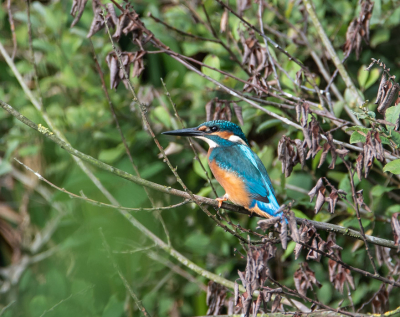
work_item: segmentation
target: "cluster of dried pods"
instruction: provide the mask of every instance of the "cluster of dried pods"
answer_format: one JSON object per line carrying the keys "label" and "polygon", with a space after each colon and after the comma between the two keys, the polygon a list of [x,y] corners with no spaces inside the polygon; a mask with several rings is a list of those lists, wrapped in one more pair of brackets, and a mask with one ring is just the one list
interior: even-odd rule
{"label": "cluster of dried pods", "polygon": [[[272,294],[277,294],[272,304],[271,312],[283,311],[283,307],[280,302],[282,289],[274,289],[264,286],[265,283],[269,274],[269,270],[267,266],[267,263],[270,259],[275,257],[276,251],[276,247],[268,242],[260,246],[249,246],[247,252],[247,262],[245,272],[238,271],[241,282],[246,291],[242,294],[240,294],[238,285],[235,281],[235,286],[234,299],[236,307],[241,308],[244,314],[248,315],[251,310],[253,314],[257,314],[257,313],[263,303],[264,312],[267,312],[267,303],[271,301]],[[257,300],[253,302],[253,292],[259,289],[259,294]]]}
{"label": "cluster of dried pods", "polygon": [[[331,153],[332,159],[329,168],[334,170],[337,156],[343,158],[350,152],[343,148],[338,148],[334,145],[332,135],[329,133],[324,133],[315,117],[311,115],[311,120],[308,120],[309,114],[309,104],[304,102],[305,103],[300,103],[296,106],[297,120],[302,126],[303,129],[304,141],[298,139],[292,140],[286,136],[282,137],[278,144],[278,158],[282,164],[282,173],[285,173],[286,177],[290,176],[294,166],[299,162],[304,169],[305,161],[316,156],[319,151],[323,149],[318,167],[319,168],[325,161],[328,153]],[[323,146],[320,145],[322,139],[321,134],[325,135],[326,140]]]}
{"label": "cluster of dried pods", "polygon": [[[390,75],[390,68],[387,68],[386,65],[379,60],[372,58],[372,62],[370,64],[366,69],[368,71],[375,65],[379,65],[382,69],[382,73],[379,87],[377,97],[375,102],[378,106],[377,111],[385,115],[386,110],[393,104],[393,100],[397,106],[400,102],[400,85],[394,81],[395,77]],[[399,124],[397,119],[396,129],[398,132],[399,128]]]}
{"label": "cluster of dried pods", "polygon": [[227,100],[222,100],[215,98],[208,102],[205,106],[206,114],[206,121],[217,120],[224,120],[231,121],[232,117],[232,108],[240,124],[243,125],[244,123],[242,113],[242,107],[238,106],[236,102]]}
{"label": "cluster of dried pods", "polygon": [[[114,52],[110,52],[106,57],[106,61],[110,70],[110,83],[111,89],[116,89],[122,80],[127,88],[127,81],[130,75],[131,64],[133,67],[133,77],[139,77],[144,69],[143,57],[145,56],[146,52],[143,47],[147,40],[143,37],[142,26],[137,14],[131,9],[131,5],[128,3],[125,4],[125,8],[119,7],[121,14],[117,16],[114,6],[111,2],[104,6],[100,0],[92,0],[93,16],[93,20],[87,37],[89,38],[105,27],[106,23],[108,28],[116,29],[112,36],[114,40],[118,42],[123,33],[126,36],[130,35],[132,42],[138,46],[138,51],[132,52],[121,52],[121,56],[122,68],[119,67],[118,57]],[[72,6],[71,15],[75,17],[70,27],[75,26],[82,16],[87,0],[74,0]],[[126,71],[127,79],[125,75]]]}
{"label": "cluster of dried pods", "polygon": [[362,39],[369,45],[369,37],[370,33],[369,31],[370,21],[372,14],[374,3],[369,0],[363,0],[361,4],[361,10],[359,16],[352,21],[349,25],[346,35],[346,41],[343,50],[347,58],[353,50],[355,50],[357,59],[359,58],[362,49],[361,45]]}

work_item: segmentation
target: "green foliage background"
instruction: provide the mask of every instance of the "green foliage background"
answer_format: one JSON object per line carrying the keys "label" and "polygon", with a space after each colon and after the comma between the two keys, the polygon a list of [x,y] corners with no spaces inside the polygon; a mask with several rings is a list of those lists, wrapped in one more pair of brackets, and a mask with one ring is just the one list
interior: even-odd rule
{"label": "green foliage background", "polygon": [[[52,190],[51,204],[47,202],[35,191],[30,192],[28,207],[31,223],[23,234],[25,244],[59,213],[52,204],[60,202],[66,211],[52,238],[41,251],[56,248],[49,257],[28,267],[17,284],[1,296],[1,304],[15,303],[4,312],[3,316],[135,316],[139,314],[107,256],[100,237],[99,228],[103,230],[122,271],[145,306],[153,316],[166,316],[176,309],[184,316],[204,315],[207,310],[205,293],[198,286],[172,271],[164,264],[168,261],[178,264],[155,246],[113,209],[103,208],[72,199],[63,193]],[[95,67],[90,41],[86,37],[93,16],[90,2],[76,27],[69,29],[72,19],[68,13],[72,3],[68,1],[33,2],[31,8],[33,42],[43,100],[47,114],[75,148],[123,170],[133,172],[117,131]],[[330,221],[359,229],[352,208],[339,208],[333,216],[325,209],[317,215],[313,214],[313,205],[305,193],[285,188],[289,184],[308,191],[320,176],[326,176],[339,188],[350,193],[350,183],[344,166],[339,161],[334,171],[328,170],[328,161],[318,170],[319,155],[307,164],[307,169],[302,171],[298,165],[289,179],[283,179],[276,151],[277,143],[283,134],[301,138],[302,134],[241,102],[243,108],[244,132],[248,135],[254,151],[260,156],[274,182],[280,203],[294,199],[298,202],[295,208],[296,216],[322,221]],[[181,116],[189,128],[205,121],[204,105],[214,97],[230,98],[204,79],[188,70],[165,54],[146,55],[144,75],[132,80],[143,96],[155,95],[148,107],[151,123],[157,133],[179,127],[159,79],[164,79]],[[75,164],[68,153],[11,117],[4,111],[0,111],[0,174],[3,180],[17,166],[12,158],[17,157],[37,170],[57,186],[93,199],[106,202],[105,198]],[[233,249],[242,249],[236,239],[216,226],[201,210],[190,205],[165,211],[161,214],[170,233],[172,246],[200,266],[233,281],[237,278],[237,269],[243,270],[246,262]],[[148,12],[183,31],[207,37],[211,36],[203,26],[194,22],[183,5],[175,6],[159,1],[134,1],[135,10],[140,13],[147,27],[170,48],[246,79],[246,74],[231,61],[226,51],[216,44],[185,39],[147,17]],[[400,76],[400,8],[394,1],[376,0],[371,23],[371,47],[365,46],[358,62],[352,54],[345,66],[366,99],[374,101],[379,83],[379,71],[363,72],[371,57],[382,59],[391,69],[392,74]],[[158,151],[149,135],[143,129],[139,113],[128,92],[121,83],[117,90],[110,92],[124,134],[142,177],[158,183],[179,188],[167,166],[158,157]],[[364,220],[364,226],[376,236],[392,239],[390,224],[375,221],[374,215],[386,219],[394,212],[400,211],[399,205],[385,194],[389,190],[383,176],[376,173],[372,175],[375,185],[363,179],[356,189],[364,189],[365,200],[375,212]],[[338,52],[344,43],[347,26],[358,13],[357,0],[315,0],[314,4],[319,18]],[[0,58],[0,97],[36,123],[46,124],[26,97],[6,62]],[[118,200],[123,207],[150,207],[144,191],[140,186],[89,166],[105,186]],[[15,63],[30,87],[34,89],[33,68],[30,62],[25,1],[16,1],[13,5],[18,47]],[[193,154],[184,140],[173,140],[184,145],[183,150],[169,157],[188,187],[195,193],[213,196],[202,172],[193,160]],[[278,256],[270,264],[274,276],[287,286],[294,287],[292,275],[305,255],[295,262],[293,252],[294,244],[290,244],[285,253],[278,246]],[[335,307],[345,297],[344,307],[349,304],[348,299],[335,290],[329,281],[326,259],[319,263],[309,263],[323,287],[316,292],[320,300]],[[342,255],[344,262],[371,271],[363,246],[356,249],[354,240],[338,236],[338,244],[344,248]],[[13,187],[1,186],[0,198],[17,212],[28,189],[16,180]],[[352,292],[354,304],[358,305],[380,288],[380,283],[353,273],[358,288]],[[109,74],[105,58],[112,48],[107,36],[101,31],[90,39],[109,84]],[[165,241],[165,235],[159,219],[151,212],[136,212],[135,217],[154,233]],[[283,38],[272,37],[291,53],[317,73],[308,50],[286,42]],[[293,1],[274,0],[273,4],[294,24],[300,26],[302,17]],[[5,1],[0,12],[0,39],[10,52],[13,48]],[[265,10],[263,22],[291,38],[295,34],[270,11]],[[205,5],[216,28],[223,12],[215,1],[206,0]],[[231,213],[231,218],[245,228],[255,228],[258,219]],[[273,53],[288,73],[294,77],[299,67],[277,52]],[[242,84],[205,69],[212,77],[231,87],[241,90]],[[2,240],[0,266],[10,265],[12,252]],[[178,198],[153,193],[159,206],[179,203]],[[295,94],[294,84],[282,75],[282,84],[286,92]],[[257,26],[256,5],[245,14]],[[133,50],[132,44],[125,38],[120,43],[123,50]],[[231,16],[229,23],[233,33],[239,26],[239,21]],[[342,104],[335,104],[336,115],[345,117]],[[308,36],[311,41],[317,37],[315,30],[309,25]],[[349,142],[348,136],[339,131],[334,137]],[[344,83],[339,78],[335,83],[346,96]],[[171,139],[160,135],[159,140],[166,147]],[[182,266],[202,284],[207,281]],[[161,257],[161,263],[151,258],[152,251]],[[280,108],[265,106],[269,110],[281,114]],[[317,74],[316,80],[323,88],[326,84]],[[392,299],[400,296],[399,290],[391,292]],[[315,49],[320,53],[323,48],[318,42]],[[224,194],[218,184],[214,182],[219,194]],[[391,301],[391,309],[398,307],[396,301]]]}

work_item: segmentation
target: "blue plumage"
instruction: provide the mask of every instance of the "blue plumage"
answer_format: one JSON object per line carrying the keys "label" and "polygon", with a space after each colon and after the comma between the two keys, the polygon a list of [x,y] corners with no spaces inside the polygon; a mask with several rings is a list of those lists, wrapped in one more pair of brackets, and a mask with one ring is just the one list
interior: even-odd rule
{"label": "blue plumage", "polygon": [[228,199],[237,204],[243,206],[247,209],[260,215],[268,217],[274,216],[281,216],[282,212],[276,213],[280,207],[276,199],[274,190],[267,172],[259,157],[252,151],[247,140],[240,127],[232,122],[218,120],[204,123],[195,128],[186,129],[164,132],[164,134],[187,136],[192,136],[206,141],[210,146],[208,153],[208,157],[209,165],[216,179],[226,191],[225,197],[217,199],[221,205],[223,201]]}

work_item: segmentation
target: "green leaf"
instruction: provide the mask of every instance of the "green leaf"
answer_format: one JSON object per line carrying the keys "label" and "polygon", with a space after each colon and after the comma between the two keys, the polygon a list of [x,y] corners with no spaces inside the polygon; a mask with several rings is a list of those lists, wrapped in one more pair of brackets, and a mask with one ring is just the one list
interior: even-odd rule
{"label": "green leaf", "polygon": [[39,150],[39,146],[37,145],[28,145],[19,149],[19,155],[22,157],[27,156],[31,156],[36,154]]}
{"label": "green leaf", "polygon": [[361,88],[365,88],[365,85],[367,81],[369,76],[369,72],[365,70],[365,65],[362,65],[359,70],[357,76],[358,82]]}
{"label": "green leaf", "polygon": [[280,124],[281,120],[277,119],[270,119],[272,120],[268,120],[259,125],[256,131],[256,133],[260,133],[262,131],[266,129],[277,125]]}
{"label": "green leaf", "polygon": [[111,296],[103,312],[102,317],[115,317],[122,316],[124,312],[124,301],[120,301],[118,300],[116,295],[115,294]]}
{"label": "green leaf", "polygon": [[386,187],[381,185],[377,185],[373,187],[371,191],[372,196],[380,196],[387,192],[389,192],[394,189],[396,189],[396,187]]}
{"label": "green leaf", "polygon": [[[211,67],[218,69],[220,69],[220,60],[217,56],[209,54],[210,55],[207,55],[203,61],[203,63]],[[223,75],[213,70],[206,67],[202,66],[202,72],[206,75],[217,80],[220,80],[222,76]]]}
{"label": "green leaf", "polygon": [[389,40],[390,36],[390,29],[386,28],[376,28],[371,39],[371,47],[374,48],[378,45],[382,43],[386,43]]}
{"label": "green leaf", "polygon": [[[385,120],[386,120],[394,124],[396,124],[397,119],[399,118],[400,112],[400,105],[396,105],[398,106],[394,106],[387,109],[385,115]],[[394,126],[387,126],[388,131],[389,130],[393,130],[394,128]]]}
{"label": "green leaf", "polygon": [[158,106],[152,111],[152,115],[167,128],[170,129],[172,128],[172,124],[171,120],[170,115],[166,109],[162,106]]}
{"label": "green leaf", "polygon": [[360,142],[364,143],[366,141],[366,137],[357,132],[355,132],[351,135],[350,142],[351,144]]}
{"label": "green leaf", "polygon": [[386,164],[383,169],[384,172],[390,172],[394,174],[400,174],[400,159],[396,159]]}
{"label": "green leaf", "polygon": [[390,213],[390,214],[398,212],[400,212],[400,205],[398,204],[394,205],[393,205],[388,208],[386,212]]}
{"label": "green leaf", "polygon": [[296,243],[293,241],[292,241],[288,243],[287,248],[285,251],[285,252],[281,257],[281,261],[284,262],[292,253],[293,255],[294,248],[295,250]]}
{"label": "green leaf", "polygon": [[123,154],[125,151],[123,144],[121,144],[114,148],[101,150],[98,157],[99,160],[104,162],[107,163],[112,163],[119,159]]}
{"label": "green leaf", "polygon": [[210,174],[210,170],[207,161],[207,157],[204,155],[199,155],[199,159],[200,159],[204,169],[201,166],[198,160],[194,160],[193,165],[194,170],[196,173],[198,175],[204,179],[207,179],[207,177],[204,170],[205,169],[208,173],[209,176]]}
{"label": "green leaf", "polygon": [[380,77],[380,74],[378,69],[376,68],[371,70],[367,81],[364,88],[365,90],[372,86]]}

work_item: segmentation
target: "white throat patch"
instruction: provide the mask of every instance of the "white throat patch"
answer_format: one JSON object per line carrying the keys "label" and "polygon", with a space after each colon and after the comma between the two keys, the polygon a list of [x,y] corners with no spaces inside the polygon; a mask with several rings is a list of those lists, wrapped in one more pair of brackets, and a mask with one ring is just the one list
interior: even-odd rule
{"label": "white throat patch", "polygon": [[246,142],[241,138],[235,135],[231,135],[228,139],[229,141],[242,144],[247,146]]}
{"label": "white throat patch", "polygon": [[218,144],[215,142],[205,137],[197,136],[195,138],[203,140],[209,144],[210,148],[213,148],[218,147]]}

